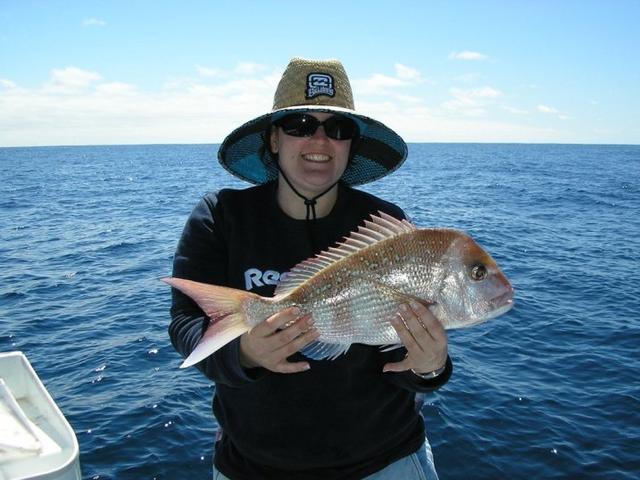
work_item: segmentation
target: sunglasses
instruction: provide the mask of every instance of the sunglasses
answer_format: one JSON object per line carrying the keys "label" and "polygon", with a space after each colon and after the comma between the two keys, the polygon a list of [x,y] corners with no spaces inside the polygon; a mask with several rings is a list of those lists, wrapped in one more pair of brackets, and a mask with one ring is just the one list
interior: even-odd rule
{"label": "sunglasses", "polygon": [[347,140],[352,139],[358,136],[358,127],[355,121],[343,116],[337,115],[332,116],[322,122],[312,115],[301,113],[296,113],[285,116],[274,123],[277,126],[282,128],[285,134],[296,137],[310,137],[315,133],[319,126],[323,126],[326,136],[335,140]]}

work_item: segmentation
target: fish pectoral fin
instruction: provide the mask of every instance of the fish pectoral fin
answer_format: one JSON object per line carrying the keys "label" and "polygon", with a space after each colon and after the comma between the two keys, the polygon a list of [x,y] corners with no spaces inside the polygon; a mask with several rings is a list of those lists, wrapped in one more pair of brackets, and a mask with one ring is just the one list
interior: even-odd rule
{"label": "fish pectoral fin", "polygon": [[324,359],[334,360],[339,356],[347,352],[351,345],[349,344],[334,344],[316,341],[309,344],[299,352],[308,358],[315,360],[326,360]]}
{"label": "fish pectoral fin", "polygon": [[380,352],[387,352],[392,351],[405,346],[401,343],[399,344],[382,345],[378,348],[380,348]]}

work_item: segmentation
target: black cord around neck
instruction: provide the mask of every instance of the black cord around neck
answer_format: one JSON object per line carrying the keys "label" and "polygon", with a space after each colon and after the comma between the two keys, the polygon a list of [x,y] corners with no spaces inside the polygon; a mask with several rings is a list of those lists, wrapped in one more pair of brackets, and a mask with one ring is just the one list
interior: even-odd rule
{"label": "black cord around neck", "polygon": [[317,244],[314,233],[316,221],[317,219],[316,208],[317,199],[329,192],[338,182],[337,181],[324,191],[310,199],[301,194],[293,185],[278,164],[278,169],[288,185],[295,194],[304,201],[306,208],[306,216],[305,220],[308,240],[313,254],[317,253]]}
{"label": "black cord around neck", "polygon": [[311,220],[315,221],[317,218],[316,211],[315,207],[317,202],[317,199],[329,192],[338,182],[336,182],[324,191],[314,197],[310,199],[301,194],[293,185],[288,178],[281,168],[278,169],[289,186],[296,195],[303,200],[306,207],[306,220]]}

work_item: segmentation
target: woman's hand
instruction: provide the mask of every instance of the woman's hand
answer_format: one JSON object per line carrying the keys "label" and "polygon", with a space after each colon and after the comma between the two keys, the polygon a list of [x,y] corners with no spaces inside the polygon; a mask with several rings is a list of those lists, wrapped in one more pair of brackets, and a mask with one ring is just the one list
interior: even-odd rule
{"label": "woman's hand", "polygon": [[320,334],[313,325],[313,320],[310,314],[299,316],[300,312],[297,307],[291,307],[278,312],[257,325],[241,336],[240,341],[240,363],[245,368],[262,367],[271,371],[281,373],[297,373],[310,369],[308,362],[288,362],[287,358],[318,338]]}
{"label": "woman's hand", "polygon": [[383,372],[399,372],[412,369],[417,374],[433,372],[443,367],[446,363],[448,346],[447,333],[439,321],[424,305],[413,301],[406,305],[401,305],[400,312],[390,320],[407,350],[407,355],[402,361],[394,363],[388,363],[383,367]]}

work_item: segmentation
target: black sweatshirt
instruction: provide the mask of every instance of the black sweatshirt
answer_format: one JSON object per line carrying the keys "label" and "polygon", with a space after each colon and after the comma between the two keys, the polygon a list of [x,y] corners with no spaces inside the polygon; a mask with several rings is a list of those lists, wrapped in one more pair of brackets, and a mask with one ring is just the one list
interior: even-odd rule
{"label": "black sweatshirt", "polygon": [[[244,370],[239,363],[239,338],[196,365],[204,374],[215,382],[216,390],[213,400],[213,411],[224,433],[216,445],[215,464],[217,469],[234,480],[277,479],[357,479],[378,471],[390,463],[416,451],[425,439],[423,419],[414,406],[415,393],[433,391],[449,379],[452,369],[450,359],[444,373],[435,379],[426,381],[409,372],[382,374],[384,363],[402,360],[406,352],[403,348],[382,353],[378,347],[354,344],[346,354],[333,361],[309,361],[311,369],[303,373],[279,374],[260,368]],[[242,190],[223,190],[217,194],[207,194],[195,208],[187,222],[175,254],[173,276],[252,291],[263,296],[272,296],[280,275],[307,258],[333,245],[354,230],[373,213],[382,211],[398,218],[405,218],[402,209],[368,194],[340,185],[337,202],[328,216],[312,221],[296,220],[287,216],[277,204],[275,183]],[[169,332],[174,348],[185,357],[194,349],[208,323],[208,319],[192,300],[174,289]],[[299,353],[289,358],[294,361],[308,360]]]}

